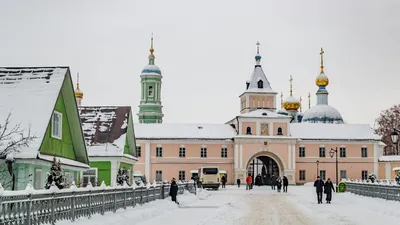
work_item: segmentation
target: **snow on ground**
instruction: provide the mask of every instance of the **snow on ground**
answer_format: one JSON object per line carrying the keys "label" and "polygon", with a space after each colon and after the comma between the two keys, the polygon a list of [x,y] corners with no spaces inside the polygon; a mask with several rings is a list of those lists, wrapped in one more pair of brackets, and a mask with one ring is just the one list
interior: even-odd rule
{"label": "snow on ground", "polygon": [[366,225],[380,223],[387,225],[398,224],[400,202],[396,202],[359,196],[348,193],[334,193],[331,204],[317,204],[315,189],[310,183],[303,186],[289,186],[288,193],[278,193],[269,187],[257,187],[247,192],[244,187],[229,186],[225,189],[220,189],[216,191],[209,191],[201,190],[195,195],[188,193],[178,196],[179,206],[172,202],[170,198],[149,203],[125,210],[118,210],[116,214],[109,212],[105,216],[93,215],[91,219],[82,218],[73,223],[66,221],[58,222],[57,225],[107,225],[111,224],[128,225],[155,225],[160,224],[189,225],[204,225],[208,224],[217,225],[298,225],[302,224],[307,225],[323,224],[328,225]]}

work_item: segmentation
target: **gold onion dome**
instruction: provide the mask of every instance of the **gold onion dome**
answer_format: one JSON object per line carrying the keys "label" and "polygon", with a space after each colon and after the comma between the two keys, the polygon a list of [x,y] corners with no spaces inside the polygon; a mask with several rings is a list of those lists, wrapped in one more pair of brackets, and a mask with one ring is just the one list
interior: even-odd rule
{"label": "gold onion dome", "polygon": [[300,101],[294,97],[292,95],[292,83],[293,79],[291,75],[290,78],[290,96],[289,96],[284,100],[283,105],[284,109],[288,111],[297,111],[300,107]]}
{"label": "gold onion dome", "polygon": [[316,81],[316,85],[319,86],[327,86],[329,84],[329,80],[327,76],[326,76],[324,72],[323,56],[324,52],[322,47],[321,49],[320,54],[321,59],[320,72],[321,73],[317,76]]}
{"label": "gold onion dome", "polygon": [[77,75],[77,83],[75,91],[75,97],[77,98],[81,98],[82,100],[83,96],[83,92],[80,90],[79,81],[79,72]]}

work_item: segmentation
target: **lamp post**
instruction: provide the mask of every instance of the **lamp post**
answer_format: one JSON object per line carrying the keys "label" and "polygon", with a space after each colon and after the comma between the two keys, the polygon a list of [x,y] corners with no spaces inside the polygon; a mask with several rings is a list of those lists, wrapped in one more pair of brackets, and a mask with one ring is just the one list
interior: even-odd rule
{"label": "lamp post", "polygon": [[319,175],[319,160],[316,161],[317,169],[317,178]]}
{"label": "lamp post", "polygon": [[395,147],[395,154],[398,155],[399,155],[398,142],[399,134],[400,130],[399,130],[395,128],[394,129],[393,133],[392,131],[391,137],[393,144]]}
{"label": "lamp post", "polygon": [[330,155],[330,156],[332,159],[335,154],[336,154],[336,192],[338,192],[338,151],[337,146],[335,149],[331,148]]}

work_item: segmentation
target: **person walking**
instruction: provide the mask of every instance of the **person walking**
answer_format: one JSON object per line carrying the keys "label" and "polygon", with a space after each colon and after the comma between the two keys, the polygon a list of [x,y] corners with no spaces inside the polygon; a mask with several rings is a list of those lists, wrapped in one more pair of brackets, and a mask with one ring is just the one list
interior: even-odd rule
{"label": "person walking", "polygon": [[270,181],[272,190],[275,190],[276,183],[276,179],[277,179],[275,175],[274,174],[271,176],[271,180]]}
{"label": "person walking", "polygon": [[324,192],[326,195],[326,201],[329,205],[331,203],[332,195],[332,190],[335,191],[333,183],[332,183],[330,178],[328,178],[324,186]]}
{"label": "person walking", "polygon": [[173,177],[171,182],[169,195],[171,196],[172,200],[173,201],[178,204],[180,203],[178,202],[177,202],[178,186],[176,182],[176,179],[174,178]]}
{"label": "person walking", "polygon": [[240,188],[241,180],[238,178],[236,182],[237,182],[238,188]]}
{"label": "person walking", "polygon": [[224,174],[221,179],[222,187],[223,188],[225,188],[226,182],[226,178]]}
{"label": "person walking", "polygon": [[278,176],[276,180],[277,188],[277,192],[281,192],[282,182],[282,181],[281,177]]}
{"label": "person walking", "polygon": [[286,192],[287,194],[288,182],[288,178],[285,176],[283,176],[283,192]]}
{"label": "person walking", "polygon": [[251,189],[252,179],[251,175],[247,175],[249,176],[246,178],[246,190],[250,190]]}
{"label": "person walking", "polygon": [[322,204],[322,195],[324,194],[322,194],[324,186],[324,182],[320,179],[320,176],[317,176],[317,180],[314,182],[314,186],[316,189],[317,196],[318,200],[318,204]]}

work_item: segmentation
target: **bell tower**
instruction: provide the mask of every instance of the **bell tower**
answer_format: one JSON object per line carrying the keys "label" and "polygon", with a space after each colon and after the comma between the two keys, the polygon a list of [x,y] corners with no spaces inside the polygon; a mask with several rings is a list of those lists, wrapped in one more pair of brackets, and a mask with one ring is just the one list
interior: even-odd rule
{"label": "bell tower", "polygon": [[161,71],[158,66],[155,65],[155,60],[153,44],[153,34],[151,38],[151,43],[150,54],[148,58],[150,62],[143,69],[140,76],[141,78],[141,99],[139,107],[139,113],[137,114],[139,118],[139,123],[163,123],[163,117],[161,99],[161,92],[162,76]]}

